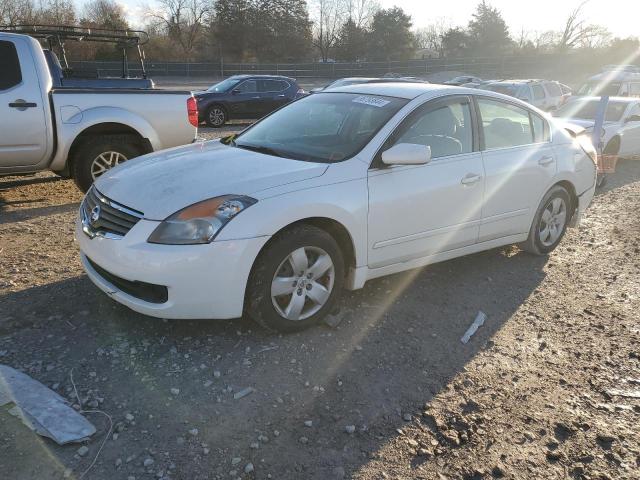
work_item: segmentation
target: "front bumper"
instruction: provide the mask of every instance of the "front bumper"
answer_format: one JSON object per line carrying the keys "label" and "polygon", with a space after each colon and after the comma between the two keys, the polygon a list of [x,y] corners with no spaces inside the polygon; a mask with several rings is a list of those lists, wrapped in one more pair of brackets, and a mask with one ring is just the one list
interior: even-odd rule
{"label": "front bumper", "polygon": [[[95,285],[115,300],[138,312],[155,317],[179,319],[225,319],[241,317],[243,311],[245,291],[250,271],[256,257],[270,237],[262,237],[239,240],[215,241],[207,245],[191,245],[187,246],[150,244],[145,241],[159,223],[141,219],[121,240],[100,237],[90,238],[83,232],[81,221],[76,222],[76,238],[80,247],[82,264],[88,276]],[[108,281],[113,276],[128,283],[166,287],[166,300],[161,303],[144,300],[118,287],[116,280]],[[100,269],[108,273],[99,274]]]}

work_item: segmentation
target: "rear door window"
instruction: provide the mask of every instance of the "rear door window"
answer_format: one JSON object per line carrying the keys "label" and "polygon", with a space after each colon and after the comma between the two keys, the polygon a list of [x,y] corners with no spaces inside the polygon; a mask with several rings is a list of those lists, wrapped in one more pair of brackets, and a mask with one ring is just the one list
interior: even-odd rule
{"label": "rear door window", "polygon": [[534,100],[540,100],[545,98],[545,92],[542,86],[540,85],[533,85],[532,88],[533,92]]}
{"label": "rear door window", "polygon": [[7,90],[21,83],[22,79],[21,70],[17,51],[15,46],[12,42],[6,41],[0,41],[0,90]]}
{"label": "rear door window", "polygon": [[551,82],[545,83],[545,87],[550,96],[554,97],[558,97],[562,96],[562,90],[558,84]]}
{"label": "rear door window", "polygon": [[261,81],[261,91],[266,93],[273,92],[281,92],[287,89],[289,85],[287,82],[280,80],[274,80],[269,79]]}
{"label": "rear door window", "polygon": [[517,106],[495,100],[486,99],[482,98],[477,100],[482,121],[482,126],[484,137],[485,149],[489,150],[522,146],[534,143],[533,131],[529,111]]}

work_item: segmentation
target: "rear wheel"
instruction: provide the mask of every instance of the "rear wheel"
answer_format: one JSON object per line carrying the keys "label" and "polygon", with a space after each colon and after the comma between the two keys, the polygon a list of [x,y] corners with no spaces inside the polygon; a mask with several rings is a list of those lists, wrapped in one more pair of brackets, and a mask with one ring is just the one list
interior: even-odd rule
{"label": "rear wheel", "polygon": [[89,138],[77,150],[73,159],[73,176],[76,184],[84,193],[88,190],[95,180],[112,168],[126,161],[136,157],[142,154],[142,149],[137,141],[136,137],[129,135],[106,135]]}
{"label": "rear wheel", "polygon": [[222,107],[218,105],[213,105],[208,111],[206,117],[206,122],[209,127],[218,128],[223,127],[227,120],[227,116],[226,111]]}
{"label": "rear wheel", "polygon": [[262,252],[255,265],[249,280],[247,291],[247,312],[256,321],[267,329],[285,332],[292,332],[302,330],[318,323],[331,311],[338,300],[344,283],[344,263],[342,254],[336,240],[325,231],[310,225],[299,225],[285,232],[277,238]]}
{"label": "rear wheel", "polygon": [[555,249],[562,239],[564,235],[572,213],[571,206],[571,199],[569,194],[565,188],[558,185],[552,188],[544,197],[537,211],[526,242],[521,247],[526,251],[538,255],[544,255],[549,253]]}

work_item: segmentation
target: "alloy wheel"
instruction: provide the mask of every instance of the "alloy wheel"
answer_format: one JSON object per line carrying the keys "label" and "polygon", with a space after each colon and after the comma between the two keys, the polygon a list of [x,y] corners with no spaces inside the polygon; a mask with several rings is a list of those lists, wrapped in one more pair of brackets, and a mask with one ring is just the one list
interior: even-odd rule
{"label": "alloy wheel", "polygon": [[214,107],[209,112],[209,119],[211,124],[215,126],[220,126],[224,123],[225,119],[225,115],[224,111],[220,108]]}
{"label": "alloy wheel", "polygon": [[565,201],[561,198],[555,197],[547,204],[541,217],[539,228],[539,240],[544,247],[549,247],[556,243],[562,234],[564,230],[567,217],[567,210]]}
{"label": "alloy wheel", "polygon": [[279,265],[273,278],[271,286],[271,296],[273,305],[278,313],[284,318],[294,321],[303,320],[310,317],[319,311],[328,301],[334,286],[335,274],[335,268],[330,255],[321,248],[308,246],[299,248],[290,253]]}
{"label": "alloy wheel", "polygon": [[108,151],[100,154],[92,161],[91,168],[91,176],[94,181],[100,176],[112,168],[128,160],[124,154],[116,151]]}

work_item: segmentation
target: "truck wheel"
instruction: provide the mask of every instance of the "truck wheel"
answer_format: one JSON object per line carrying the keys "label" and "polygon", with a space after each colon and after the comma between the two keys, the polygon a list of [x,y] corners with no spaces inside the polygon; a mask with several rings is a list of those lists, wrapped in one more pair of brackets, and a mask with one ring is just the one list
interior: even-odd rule
{"label": "truck wheel", "polygon": [[265,328],[286,333],[302,330],[316,324],[333,309],[340,296],[344,281],[344,262],[342,253],[335,239],[326,231],[310,225],[297,225],[276,238],[260,255],[256,261],[248,282],[245,305],[248,315]]}
{"label": "truck wheel", "polygon": [[73,174],[74,180],[79,189],[85,192],[89,189],[95,180],[110,169],[124,162],[142,154],[142,150],[137,138],[130,135],[104,135],[89,139],[82,143],[73,156]]}
{"label": "truck wheel", "polygon": [[227,119],[227,115],[225,109],[219,105],[214,105],[207,110],[206,118],[206,122],[209,127],[218,128],[222,127],[226,123]]}

